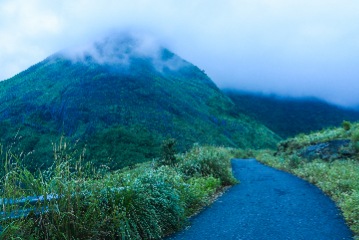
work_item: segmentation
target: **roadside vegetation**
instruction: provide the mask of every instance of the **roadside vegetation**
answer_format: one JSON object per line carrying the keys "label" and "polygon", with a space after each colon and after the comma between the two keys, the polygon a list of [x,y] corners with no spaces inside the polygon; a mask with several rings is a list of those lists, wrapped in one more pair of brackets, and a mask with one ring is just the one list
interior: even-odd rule
{"label": "roadside vegetation", "polygon": [[[355,239],[359,239],[359,149],[358,145],[359,139],[359,123],[352,123],[344,121],[341,128],[335,128],[324,130],[306,135],[300,135],[282,142],[278,146],[277,152],[267,150],[257,151],[255,154],[257,159],[266,164],[292,173],[318,186],[335,201],[342,211],[345,218],[348,224],[355,235]],[[327,157],[327,151],[331,150],[325,149],[331,141],[347,141],[348,143],[338,148],[335,154],[331,153],[331,157]],[[316,158],[306,158],[308,151],[314,149]]]}
{"label": "roadside vegetation", "polygon": [[[1,223],[2,231],[0,235],[0,239],[158,239],[186,226],[188,217],[194,214],[212,201],[214,197],[226,187],[236,183],[231,171],[230,160],[238,151],[228,148],[195,146],[188,152],[181,154],[176,154],[175,147],[176,142],[172,139],[165,141],[162,146],[162,157],[152,161],[114,171],[108,171],[108,167],[94,168],[92,164],[83,162],[86,153],[70,146],[62,139],[59,143],[53,145],[54,163],[47,171],[32,173],[25,168],[21,161],[21,156],[15,156],[8,150],[2,149],[1,154],[3,165],[1,183],[1,196],[2,202]],[[43,200],[34,204],[27,200],[15,202],[16,199],[21,199],[25,196],[42,196]],[[20,214],[30,209],[29,213]]]}

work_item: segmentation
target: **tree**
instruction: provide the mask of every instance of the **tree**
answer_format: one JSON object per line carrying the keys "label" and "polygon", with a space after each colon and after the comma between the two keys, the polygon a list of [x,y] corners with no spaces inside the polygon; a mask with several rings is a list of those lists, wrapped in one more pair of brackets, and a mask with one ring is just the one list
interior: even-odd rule
{"label": "tree", "polygon": [[177,163],[177,159],[175,155],[176,153],[176,147],[177,143],[176,139],[172,138],[170,138],[163,141],[161,147],[161,151],[162,155],[160,160],[159,158],[159,165],[166,165],[173,166]]}

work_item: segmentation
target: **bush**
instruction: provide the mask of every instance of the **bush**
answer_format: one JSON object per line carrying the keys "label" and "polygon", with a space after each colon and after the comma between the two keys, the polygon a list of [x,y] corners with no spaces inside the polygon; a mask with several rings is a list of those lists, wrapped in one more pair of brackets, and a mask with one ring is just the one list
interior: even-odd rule
{"label": "bush", "polygon": [[[113,237],[124,239],[157,239],[166,234],[170,233],[183,227],[185,217],[184,210],[184,204],[181,202],[180,193],[172,184],[173,172],[169,172],[165,169],[153,170],[147,172],[143,172],[141,176],[137,178],[130,175],[124,176],[123,183],[121,187],[108,186],[100,190],[96,195],[101,196],[101,208],[103,209],[105,216],[113,216],[107,219],[103,226],[102,232],[106,231],[113,234]],[[109,232],[108,226],[112,227]]]}
{"label": "bush", "polygon": [[230,161],[231,157],[228,153],[227,149],[223,148],[205,147],[201,147],[196,146],[192,150],[185,154],[180,157],[179,164],[179,168],[188,178],[193,177],[206,177],[211,176],[220,179],[222,185],[230,185],[236,183],[236,181],[232,174]]}
{"label": "bush", "polygon": [[348,121],[343,121],[342,124],[342,126],[345,131],[349,131],[351,127],[351,123]]}
{"label": "bush", "polygon": [[[229,155],[225,149],[207,148],[198,147],[186,154],[180,155],[182,162],[179,169],[169,166],[152,167],[150,163],[139,164],[133,167],[114,172],[105,173],[96,170],[89,164],[83,165],[83,152],[74,151],[61,138],[60,145],[54,145],[54,152],[55,160],[53,166],[43,173],[33,174],[21,165],[21,159],[13,157],[5,160],[4,176],[1,180],[1,199],[20,198],[27,196],[44,196],[45,200],[32,205],[28,202],[16,204],[4,204],[3,209],[7,214],[32,208],[30,214],[11,219],[3,220],[1,224],[4,228],[0,235],[0,239],[11,239],[15,236],[19,239],[157,239],[182,228],[187,223],[186,218],[208,204],[210,200],[223,184],[228,184],[235,181],[230,171]],[[194,170],[193,176],[185,175],[180,169],[191,173],[190,166],[200,166]],[[46,197],[53,196],[52,200]]]}
{"label": "bush", "polygon": [[188,181],[190,186],[194,192],[198,195],[200,199],[209,200],[210,197],[220,189],[221,183],[220,179],[215,178],[211,176],[208,177],[192,178]]}
{"label": "bush", "polygon": [[175,139],[171,138],[164,141],[163,142],[161,146],[161,148],[162,158],[158,160],[158,164],[161,165],[166,165],[173,166],[177,163],[177,159],[175,155],[177,153],[176,150],[176,146],[177,142]]}
{"label": "bush", "polygon": [[293,168],[298,168],[301,163],[303,163],[303,158],[302,160],[299,156],[295,155],[293,155],[289,157],[288,156],[289,160],[288,165],[289,167],[295,169]]}
{"label": "bush", "polygon": [[353,131],[351,139],[353,150],[357,153],[359,153],[359,129],[355,129],[355,131]]}
{"label": "bush", "polygon": [[352,226],[352,230],[357,233],[359,233],[359,223],[358,225],[359,219],[359,190],[355,190],[357,191],[354,191],[350,194],[347,197],[343,202],[341,205],[342,209],[343,209],[344,215],[349,224]]}
{"label": "bush", "polygon": [[[37,239],[113,239],[155,239],[182,228],[185,222],[185,203],[181,201],[180,192],[173,184],[175,177],[172,172],[165,169],[147,171],[143,170],[140,177],[130,174],[121,176],[109,174],[104,179],[85,181],[78,179],[57,180],[53,179],[45,183],[43,190],[56,189],[55,192],[61,192],[60,197],[52,202],[44,201],[37,206],[36,214],[31,214],[27,217],[3,222],[8,225],[0,237],[17,236],[21,238],[32,236]],[[31,206],[12,206],[19,210],[25,209]]]}

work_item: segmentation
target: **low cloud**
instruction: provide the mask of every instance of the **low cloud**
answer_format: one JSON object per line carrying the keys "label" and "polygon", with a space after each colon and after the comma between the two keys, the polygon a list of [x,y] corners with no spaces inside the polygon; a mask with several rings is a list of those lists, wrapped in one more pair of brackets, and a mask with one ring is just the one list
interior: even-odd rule
{"label": "low cloud", "polygon": [[[358,54],[359,56],[359,33],[357,25],[359,18],[359,2],[355,0],[295,0],[291,1],[281,0],[226,0],[222,1],[186,0],[141,0],[125,1],[105,0],[100,2],[95,0],[61,1],[29,0],[25,2],[21,0],[5,0],[0,2],[0,44],[1,48],[0,63],[0,79],[6,79],[57,51],[79,45],[105,36],[109,30],[138,32],[154,37],[156,44],[167,47],[178,55],[200,67],[221,87],[230,87],[244,90],[293,96],[316,96],[335,103],[347,106],[359,105],[357,94],[359,87]],[[149,52],[153,50],[153,40],[149,39],[141,47],[140,52]],[[97,55],[99,61],[109,60]],[[170,66],[176,66],[175,62]]]}
{"label": "low cloud", "polygon": [[96,40],[94,40],[88,43],[82,43],[62,51],[63,54],[75,62],[85,62],[90,57],[94,61],[100,64],[118,64],[125,65],[129,64],[129,59],[133,57],[145,57],[156,58],[160,50],[160,46],[153,37],[147,36],[143,34],[142,35],[129,32],[112,32]]}
{"label": "low cloud", "polygon": [[134,59],[147,59],[157,70],[162,72],[166,69],[174,71],[178,70],[183,67],[189,64],[176,55],[168,54],[166,55],[165,49],[154,36],[142,32],[122,31],[121,32],[115,31],[111,31],[97,40],[87,43],[83,43],[61,51],[60,54],[74,62],[92,63],[94,62],[101,65],[121,66],[121,70],[128,69]]}

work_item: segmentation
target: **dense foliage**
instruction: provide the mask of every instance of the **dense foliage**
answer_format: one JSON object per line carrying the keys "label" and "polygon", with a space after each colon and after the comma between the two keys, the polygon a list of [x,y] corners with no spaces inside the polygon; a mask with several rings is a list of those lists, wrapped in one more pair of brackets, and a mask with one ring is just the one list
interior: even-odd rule
{"label": "dense foliage", "polygon": [[[128,40],[124,41],[100,41],[93,51],[79,53],[82,57],[71,56],[67,53],[58,53],[33,66],[10,79],[0,83],[0,137],[2,142],[18,154],[22,152],[31,153],[25,156],[25,164],[33,172],[39,168],[46,169],[51,164],[51,143],[63,135],[80,149],[86,146],[89,154],[85,160],[92,161],[98,166],[106,163],[112,170],[161,156],[159,147],[163,139],[177,138],[179,151],[186,151],[194,143],[246,148],[274,147],[279,137],[262,125],[245,116],[234,111],[233,104],[201,70],[167,50],[162,48],[150,55],[136,53],[136,42]],[[101,55],[101,62],[97,57]]]}
{"label": "dense foliage", "polygon": [[[52,166],[42,174],[34,175],[23,166],[21,160],[8,151],[2,155],[5,162],[1,183],[1,196],[3,203],[3,210],[1,223],[3,230],[0,234],[0,239],[157,239],[182,228],[187,224],[186,219],[208,203],[225,186],[236,183],[230,169],[230,159],[233,155],[232,149],[197,146],[187,153],[176,155],[178,162],[172,166],[157,164],[153,162],[139,164],[131,168],[127,168],[114,172],[108,172],[104,169],[96,169],[89,164],[83,164],[83,152],[77,152],[62,140],[58,145],[54,145],[54,154],[55,158]],[[25,196],[43,196],[48,201],[40,201],[34,206],[27,202],[21,203],[6,204],[5,199],[15,199]],[[13,212],[19,212],[31,208],[30,214],[16,218],[5,218]]]}
{"label": "dense foliage", "polygon": [[[341,209],[346,220],[350,227],[359,239],[359,153],[358,149],[359,133],[359,123],[352,124],[348,122],[344,122],[342,127],[324,130],[307,135],[302,134],[294,138],[289,139],[279,144],[278,151],[274,153],[273,151],[258,151],[256,158],[264,163],[293,173],[315,184],[334,199]],[[350,144],[346,147],[340,148],[333,158],[324,158],[318,157],[317,159],[311,160],[301,157],[302,150],[311,146],[317,146],[317,144],[323,143],[339,139],[350,139]],[[345,155],[339,153],[345,151]]]}
{"label": "dense foliage", "polygon": [[359,110],[354,110],[341,108],[313,98],[282,98],[274,96],[260,95],[249,93],[226,90],[225,92],[236,105],[236,108],[238,112],[245,114],[262,123],[279,135],[284,138],[291,137],[301,133],[308,133],[330,127],[337,126],[344,120],[355,121],[359,121]]}

